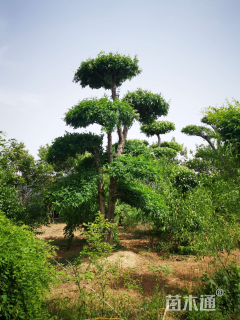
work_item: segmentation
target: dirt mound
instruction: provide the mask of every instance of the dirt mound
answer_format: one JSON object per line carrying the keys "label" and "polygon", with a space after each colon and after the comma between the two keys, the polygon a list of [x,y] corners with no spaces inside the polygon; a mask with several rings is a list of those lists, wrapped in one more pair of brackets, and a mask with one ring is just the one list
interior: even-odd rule
{"label": "dirt mound", "polygon": [[119,261],[121,268],[127,269],[128,268],[136,268],[144,264],[145,262],[143,258],[138,254],[135,253],[131,251],[119,251],[114,253],[106,259],[107,261],[115,263]]}

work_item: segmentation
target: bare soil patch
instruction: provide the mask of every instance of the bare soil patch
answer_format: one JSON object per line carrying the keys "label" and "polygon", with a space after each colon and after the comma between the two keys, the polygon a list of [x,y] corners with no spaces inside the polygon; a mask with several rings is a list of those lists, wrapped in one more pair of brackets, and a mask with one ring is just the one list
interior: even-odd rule
{"label": "bare soil patch", "polygon": [[63,223],[59,223],[55,224],[51,224],[47,226],[43,226],[37,230],[40,234],[39,233],[36,237],[40,239],[45,241],[49,241],[50,240],[52,245],[58,246],[57,255],[58,260],[62,260],[67,259],[75,254],[79,253],[82,249],[84,244],[85,244],[85,240],[83,236],[82,235],[81,236],[79,231],[74,232],[74,238],[72,242],[71,246],[68,250],[68,242],[66,238],[65,240],[64,233],[64,227],[67,225]]}
{"label": "bare soil patch", "polygon": [[[172,255],[171,257],[165,258],[153,250],[150,246],[150,240],[147,235],[143,232],[143,237],[136,239],[134,233],[127,233],[120,230],[119,240],[125,249],[120,250],[111,254],[107,259],[110,263],[120,261],[121,268],[125,269],[130,269],[134,278],[141,280],[143,287],[144,293],[151,295],[156,285],[164,286],[165,291],[176,295],[186,291],[194,293],[199,285],[199,280],[204,273],[212,269],[211,258],[207,257],[201,260],[196,260],[195,256],[190,256]],[[52,240],[52,243],[58,247],[57,256],[59,260],[69,259],[81,251],[85,241],[79,231],[75,232],[75,236],[71,247],[67,251],[67,242],[64,236],[63,229],[66,224],[61,223],[48,226],[43,226],[39,231],[43,233],[36,236],[44,241]],[[168,268],[174,272],[167,277],[164,273],[162,278],[157,278],[155,274],[149,268],[160,266]],[[61,295],[72,295],[77,290],[72,284],[64,283],[56,292],[61,290]],[[240,265],[240,251],[236,250],[229,256],[230,260],[235,259]],[[227,258],[226,253],[221,254],[223,261]]]}

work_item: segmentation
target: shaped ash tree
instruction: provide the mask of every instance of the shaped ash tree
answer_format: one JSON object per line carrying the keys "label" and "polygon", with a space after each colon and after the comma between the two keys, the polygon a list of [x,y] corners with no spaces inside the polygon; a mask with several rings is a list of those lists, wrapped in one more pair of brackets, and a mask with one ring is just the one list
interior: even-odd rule
{"label": "shaped ash tree", "polygon": [[[116,90],[124,81],[130,80],[142,72],[138,65],[138,60],[136,55],[133,59],[129,56],[101,52],[96,59],[89,59],[82,63],[75,74],[73,81],[80,84],[83,88],[87,86],[93,89],[103,88],[111,91],[111,100],[106,96],[100,99],[95,98],[85,99],[69,109],[64,118],[65,123],[75,129],[85,128],[92,124],[98,124],[107,135],[107,152],[104,151],[103,142],[103,135],[97,135],[90,133],[80,133],[66,134],[62,137],[56,138],[48,152],[48,162],[53,163],[60,163],[65,161],[70,157],[83,156],[77,174],[67,177],[67,186],[60,182],[47,200],[54,201],[53,195],[59,194],[57,199],[61,198],[61,206],[65,208],[68,213],[71,226],[67,226],[69,235],[81,221],[80,216],[86,220],[96,208],[96,193],[100,211],[103,216],[110,221],[114,220],[115,205],[117,198],[117,181],[120,176],[119,166],[116,161],[123,151],[129,129],[135,120],[146,122],[156,120],[159,116],[167,114],[169,105],[160,95],[139,89],[132,93],[128,92],[122,100],[118,98]],[[135,170],[134,173],[130,173],[132,166],[125,165],[121,169],[121,177],[127,169],[127,175],[134,174],[149,175],[149,168],[139,165],[139,171]],[[118,133],[118,141],[117,146],[113,148],[112,135],[114,131]],[[113,234],[112,229],[108,236],[109,243],[113,244]]]}
{"label": "shaped ash tree", "polygon": [[168,133],[176,129],[174,123],[167,121],[155,121],[151,123],[143,124],[141,127],[141,131],[147,135],[147,137],[150,137],[156,135],[158,139],[158,147],[162,146],[161,145],[161,139],[160,135]]}
{"label": "shaped ash tree", "polygon": [[188,125],[181,130],[181,132],[189,136],[197,136],[202,138],[206,141],[208,142],[208,143],[215,152],[216,150],[216,149],[212,140],[212,139],[215,135],[214,131],[211,129],[204,126],[190,125]]}

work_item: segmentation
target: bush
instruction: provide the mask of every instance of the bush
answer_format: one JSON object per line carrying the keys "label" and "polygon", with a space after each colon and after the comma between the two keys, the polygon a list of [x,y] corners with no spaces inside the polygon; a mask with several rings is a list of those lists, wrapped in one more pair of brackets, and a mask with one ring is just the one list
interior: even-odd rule
{"label": "bush", "polygon": [[[211,312],[205,311],[200,310],[200,304],[197,300],[197,306],[198,310],[187,311],[185,315],[186,319],[191,320],[220,320],[239,319],[240,311],[239,304],[240,306],[240,295],[239,291],[240,281],[240,267],[233,262],[225,266],[222,262],[223,267],[212,273],[206,273],[201,277],[202,283],[199,289],[197,296],[205,295],[213,295],[215,298],[215,306],[216,310]],[[216,293],[217,289],[222,289],[223,295]]]}
{"label": "bush", "polygon": [[16,226],[0,212],[0,215],[0,299],[0,320],[15,319],[41,319],[39,312],[41,306],[43,295],[49,287],[55,275],[54,267],[50,264],[49,259],[53,254],[53,248],[48,244],[34,237],[33,233],[27,230],[25,226]]}
{"label": "bush", "polygon": [[173,183],[176,188],[182,190],[180,191],[184,194],[188,191],[193,190],[198,184],[197,175],[189,169],[185,167],[181,166],[180,168],[179,166],[176,172],[174,172],[174,176],[172,180]]}
{"label": "bush", "polygon": [[160,148],[155,148],[154,147],[153,152],[156,158],[167,157],[165,158],[171,159],[175,158],[177,155],[177,151],[171,148],[165,147],[158,147]]}
{"label": "bush", "polygon": [[121,202],[118,200],[116,204],[115,215],[115,221],[119,226],[123,226],[123,227],[125,231],[129,229],[131,227],[135,227],[137,223],[141,221],[141,217],[139,213],[139,209],[134,208],[136,207],[131,207],[131,206],[123,202]]}
{"label": "bush", "polygon": [[[178,152],[182,152],[183,150],[183,146],[178,143],[174,141],[169,142],[165,141],[163,142],[162,142],[160,147],[163,148],[171,148]],[[151,148],[158,148],[158,143],[153,143],[151,146]]]}
{"label": "bush", "polygon": [[[148,143],[146,140],[130,139],[132,140],[127,140],[125,143],[123,151],[123,154],[128,155],[135,156],[144,155],[149,153],[148,147]],[[118,143],[116,143],[112,145],[114,150],[116,153]]]}
{"label": "bush", "polygon": [[224,268],[222,268],[215,272],[214,273],[204,274],[201,279],[204,285],[204,290],[207,294],[211,294],[215,295],[217,288],[223,290],[223,295],[217,297],[216,301],[219,308],[223,314],[229,313],[236,312],[240,314],[240,266],[238,266],[233,262]]}

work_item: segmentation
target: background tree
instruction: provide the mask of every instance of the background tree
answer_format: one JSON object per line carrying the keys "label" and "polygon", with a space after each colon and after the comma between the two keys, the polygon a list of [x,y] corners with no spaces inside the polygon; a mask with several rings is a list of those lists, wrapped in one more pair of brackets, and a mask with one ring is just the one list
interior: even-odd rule
{"label": "background tree", "polygon": [[233,99],[233,102],[226,101],[225,105],[221,106],[220,108],[216,108],[210,107],[204,112],[204,117],[200,120],[204,123],[211,126],[218,134],[218,138],[226,145],[232,145],[235,149],[236,154],[238,154],[240,150],[240,105],[238,101]]}
{"label": "background tree", "polygon": [[15,139],[10,139],[1,147],[0,158],[0,166],[4,174],[6,183],[13,186],[32,186],[33,184],[35,172],[35,161],[33,156],[29,154],[28,150],[26,150],[25,145],[16,141]]}
{"label": "background tree", "polygon": [[151,123],[143,124],[141,127],[141,131],[147,135],[149,137],[156,135],[158,139],[158,147],[162,146],[161,145],[161,140],[160,136],[161,134],[165,134],[175,130],[175,126],[174,123],[167,121],[155,121]]}
{"label": "background tree", "polygon": [[5,214],[9,218],[16,222],[26,224],[34,227],[40,224],[47,222],[48,216],[46,209],[42,202],[41,196],[45,189],[49,187],[53,182],[55,178],[54,175],[53,167],[45,162],[44,164],[42,160],[36,161],[32,155],[30,155],[24,144],[14,139],[7,140],[0,136],[0,208]]}
{"label": "background tree", "polygon": [[199,170],[206,169],[208,174],[218,171],[223,173],[224,172],[232,177],[236,175],[236,170],[239,166],[240,136],[240,106],[238,101],[234,100],[230,103],[228,99],[226,104],[219,108],[208,107],[205,111],[201,122],[211,127],[199,126],[192,125],[184,127],[181,132],[191,136],[199,136],[208,142],[210,148],[206,146],[198,146],[197,150],[195,154],[195,159],[189,161],[189,165],[193,168],[195,164]]}

